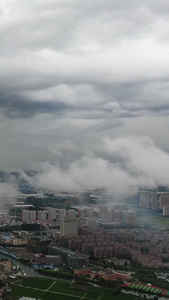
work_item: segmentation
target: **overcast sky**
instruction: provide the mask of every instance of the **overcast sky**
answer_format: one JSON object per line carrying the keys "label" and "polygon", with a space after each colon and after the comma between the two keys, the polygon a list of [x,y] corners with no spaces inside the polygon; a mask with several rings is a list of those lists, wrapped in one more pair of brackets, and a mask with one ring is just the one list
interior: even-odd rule
{"label": "overcast sky", "polygon": [[41,172],[35,179],[36,185],[55,190],[80,191],[88,189],[103,187],[115,194],[127,195],[137,191],[139,187],[155,187],[159,185],[169,185],[169,63],[169,0],[163,0],[57,0],[1,0],[0,5],[0,165],[2,170],[15,169],[24,170],[32,168]]}

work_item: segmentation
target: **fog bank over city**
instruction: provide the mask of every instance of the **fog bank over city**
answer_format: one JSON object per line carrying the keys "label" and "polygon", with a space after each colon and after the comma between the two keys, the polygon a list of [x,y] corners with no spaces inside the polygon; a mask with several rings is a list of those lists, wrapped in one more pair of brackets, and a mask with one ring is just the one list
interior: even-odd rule
{"label": "fog bank over city", "polygon": [[[123,197],[137,193],[140,188],[155,188],[160,185],[169,186],[169,141],[168,137],[169,119],[169,72],[168,57],[169,41],[168,37],[169,27],[169,2],[165,0],[158,1],[112,0],[84,0],[39,0],[32,1],[20,0],[2,0],[0,6],[0,45],[0,157],[0,170],[9,171],[17,170],[28,182],[36,186],[55,191],[79,192],[96,189],[104,189],[109,193]],[[33,176],[28,176],[27,169],[36,171]],[[8,180],[9,184],[16,182],[10,174]]]}
{"label": "fog bank over city", "polygon": [[[19,195],[20,194],[17,188],[17,185],[13,183],[14,184],[10,183],[0,182],[0,203],[4,203],[5,204],[14,202],[15,200]],[[2,211],[2,208],[1,209]]]}
{"label": "fog bank over city", "polygon": [[156,147],[152,140],[147,137],[131,137],[120,138],[113,140],[106,138],[100,143],[99,147],[95,153],[91,151],[77,160],[73,160],[67,164],[61,165],[59,162],[55,164],[43,163],[36,166],[36,170],[38,173],[32,177],[24,176],[30,183],[40,188],[45,188],[57,192],[84,192],[88,190],[103,189],[115,196],[119,196],[123,197],[135,194],[139,191],[139,188],[156,188],[159,186],[168,186],[169,154]]}

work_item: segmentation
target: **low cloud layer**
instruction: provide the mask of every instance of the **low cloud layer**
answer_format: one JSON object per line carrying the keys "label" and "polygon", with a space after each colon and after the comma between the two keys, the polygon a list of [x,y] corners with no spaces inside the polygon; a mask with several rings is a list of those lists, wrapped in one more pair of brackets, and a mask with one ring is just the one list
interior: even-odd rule
{"label": "low cloud layer", "polygon": [[29,180],[34,183],[37,187],[44,188],[57,192],[65,191],[68,192],[82,192],[102,188],[112,195],[124,197],[137,193],[140,188],[156,188],[160,185],[169,186],[169,176],[168,172],[169,166],[169,154],[156,147],[152,140],[147,137],[143,137],[139,138],[135,137],[128,137],[112,140],[106,138],[102,141],[99,149],[100,153],[97,157],[95,153],[91,153],[72,162],[65,168],[61,168],[60,163],[51,165],[47,163],[42,164],[38,169],[39,173],[34,178]]}
{"label": "low cloud layer", "polygon": [[0,203],[8,204],[9,203],[15,202],[15,201],[19,195],[19,194],[16,184],[1,182],[0,183]]}

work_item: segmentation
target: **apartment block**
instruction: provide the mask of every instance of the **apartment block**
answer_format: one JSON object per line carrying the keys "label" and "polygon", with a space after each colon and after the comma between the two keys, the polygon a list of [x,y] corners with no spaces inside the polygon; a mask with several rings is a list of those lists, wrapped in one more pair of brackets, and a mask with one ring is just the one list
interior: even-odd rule
{"label": "apartment block", "polygon": [[135,226],[137,224],[136,219],[136,212],[132,210],[129,210],[126,214],[126,225],[131,226]]}
{"label": "apartment block", "polygon": [[140,193],[140,208],[151,208],[152,204],[151,206],[151,194],[150,192],[142,191]]}
{"label": "apartment block", "polygon": [[108,207],[104,205],[100,205],[102,206],[99,206],[99,218],[104,220],[108,219]]}
{"label": "apartment block", "polygon": [[169,205],[169,194],[163,194],[159,195],[159,209],[162,210],[163,208],[163,206]]}
{"label": "apartment block", "polygon": [[62,218],[60,221],[60,235],[63,236],[67,236],[72,237],[70,236],[78,235],[78,219],[76,218]]}
{"label": "apartment block", "polygon": [[164,205],[163,208],[163,216],[169,216],[169,205]]}

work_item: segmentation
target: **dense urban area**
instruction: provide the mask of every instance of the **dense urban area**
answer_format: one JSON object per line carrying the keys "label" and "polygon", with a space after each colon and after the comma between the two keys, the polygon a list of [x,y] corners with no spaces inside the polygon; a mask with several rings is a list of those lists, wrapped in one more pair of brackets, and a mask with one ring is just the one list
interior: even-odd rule
{"label": "dense urban area", "polygon": [[19,281],[28,278],[40,278],[44,276],[75,282],[83,282],[83,285],[96,284],[100,287],[110,289],[112,294],[123,294],[133,296],[137,299],[148,296],[153,299],[162,299],[169,296],[168,286],[169,282],[169,193],[164,187],[154,191],[150,190],[140,191],[138,195],[125,199],[115,199],[109,195],[105,195],[103,191],[98,191],[74,194],[62,193],[54,193],[37,189],[25,183],[18,185],[19,195],[14,199],[5,195],[1,204],[0,227],[0,280],[1,285],[0,296],[5,299],[18,299],[29,295],[16,294],[16,286],[21,286]]}

